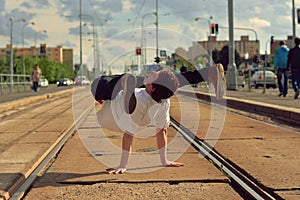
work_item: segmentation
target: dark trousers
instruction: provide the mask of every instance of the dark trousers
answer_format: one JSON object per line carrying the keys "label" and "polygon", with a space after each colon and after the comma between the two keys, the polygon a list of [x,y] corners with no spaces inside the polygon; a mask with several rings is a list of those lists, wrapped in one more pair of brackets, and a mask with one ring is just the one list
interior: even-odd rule
{"label": "dark trousers", "polygon": [[37,91],[38,87],[38,82],[33,82],[33,88],[35,92]]}
{"label": "dark trousers", "polygon": [[[102,76],[94,80],[91,86],[91,90],[94,97],[97,101],[100,100],[111,100],[115,99],[116,96],[122,89],[121,79],[124,74],[119,75],[107,76]],[[208,68],[204,68],[199,70],[189,71],[182,73],[179,74],[175,74],[177,77],[179,81],[179,87],[182,87],[186,85],[195,84],[200,82],[207,81],[208,73]],[[137,76],[137,82],[136,87],[139,88],[145,87],[143,86],[144,77],[142,76]]]}
{"label": "dark trousers", "polygon": [[300,69],[293,69],[291,70],[292,78],[292,85],[294,92],[298,92],[300,89]]}
{"label": "dark trousers", "polygon": [[[287,69],[278,69],[277,72],[277,76],[278,80],[277,78],[279,90],[280,94],[281,93],[285,96],[287,94],[288,90],[288,73]],[[282,76],[283,78],[283,84],[282,81]]]}

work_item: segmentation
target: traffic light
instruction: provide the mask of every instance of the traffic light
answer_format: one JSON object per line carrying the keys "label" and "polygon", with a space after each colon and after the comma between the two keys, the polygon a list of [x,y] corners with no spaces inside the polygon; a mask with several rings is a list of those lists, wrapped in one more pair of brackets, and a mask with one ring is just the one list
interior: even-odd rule
{"label": "traffic light", "polygon": [[154,57],[155,61],[157,64],[160,63],[160,57],[155,57],[155,59]]}
{"label": "traffic light", "polygon": [[253,57],[253,62],[257,64],[259,63],[259,60],[257,56],[255,54]]}
{"label": "traffic light", "polygon": [[274,36],[271,36],[271,40],[270,43],[273,44],[274,40]]}
{"label": "traffic light", "polygon": [[214,34],[215,32],[215,24],[213,22],[211,25],[211,34]]}
{"label": "traffic light", "polygon": [[215,32],[217,36],[219,33],[218,28],[218,24],[215,24]]}
{"label": "traffic light", "polygon": [[141,49],[142,48],[138,47],[136,49],[136,55],[141,55]]}

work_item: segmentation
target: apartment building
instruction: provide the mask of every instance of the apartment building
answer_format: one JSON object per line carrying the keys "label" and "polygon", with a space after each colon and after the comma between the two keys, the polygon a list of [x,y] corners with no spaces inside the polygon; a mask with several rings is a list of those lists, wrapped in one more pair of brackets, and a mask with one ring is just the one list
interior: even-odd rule
{"label": "apartment building", "polygon": [[[19,58],[21,58],[23,55],[35,57],[36,56],[46,56],[52,60],[56,62],[63,63],[67,64],[72,70],[74,68],[73,59],[73,49],[67,49],[63,48],[63,46],[50,47],[46,44],[40,44],[40,47],[33,47],[35,46],[20,48],[15,48],[13,45],[14,57]],[[7,44],[5,48],[0,48],[0,60],[10,60],[10,44]]]}

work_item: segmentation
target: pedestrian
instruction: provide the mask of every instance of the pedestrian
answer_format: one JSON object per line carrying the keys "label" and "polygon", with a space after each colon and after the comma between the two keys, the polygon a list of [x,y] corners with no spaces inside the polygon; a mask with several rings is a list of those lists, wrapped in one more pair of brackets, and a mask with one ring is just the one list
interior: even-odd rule
{"label": "pedestrian", "polygon": [[173,67],[172,72],[176,74],[180,73],[180,69],[178,69],[176,64],[174,64]]}
{"label": "pedestrian", "polygon": [[300,85],[300,47],[300,38],[298,37],[297,37],[294,39],[295,47],[291,48],[288,54],[288,59],[287,64],[290,69],[291,69],[292,81],[292,86],[295,93],[294,98],[294,99],[298,99],[299,95]]}
{"label": "pedestrian", "polygon": [[[136,77],[131,74],[116,75],[112,77],[108,77],[102,76],[94,80],[91,87],[91,91],[96,101],[103,103],[101,109],[97,114],[98,121],[101,127],[114,131],[123,131],[121,160],[119,166],[106,169],[107,173],[112,173],[116,174],[123,173],[127,170],[127,165],[131,151],[133,136],[139,131],[150,125],[156,126],[156,134],[157,146],[159,153],[161,162],[163,166],[181,167],[184,163],[169,161],[166,156],[167,148],[167,131],[170,121],[169,108],[170,110],[170,99],[179,87],[186,85],[204,81],[210,79],[215,88],[217,98],[223,97],[225,88],[224,70],[222,64],[203,69],[200,71],[189,71],[185,73],[175,74],[169,70],[165,69],[158,71],[153,71],[143,77]],[[142,85],[137,84],[142,79]],[[137,87],[144,87],[142,88],[135,88]]]}
{"label": "pedestrian", "polygon": [[31,80],[33,84],[33,89],[36,93],[39,85],[39,83],[40,79],[42,75],[42,73],[41,69],[40,69],[38,64],[35,64],[35,65],[31,73]]}
{"label": "pedestrian", "polygon": [[183,73],[188,71],[188,69],[183,63],[180,69],[180,72]]}
{"label": "pedestrian", "polygon": [[[288,72],[287,61],[289,49],[284,41],[280,41],[279,44],[280,46],[276,51],[274,59],[274,68],[277,73],[277,79],[279,91],[279,97],[281,96],[286,97],[286,96],[288,92]],[[283,85],[282,82],[282,76],[283,78]]]}

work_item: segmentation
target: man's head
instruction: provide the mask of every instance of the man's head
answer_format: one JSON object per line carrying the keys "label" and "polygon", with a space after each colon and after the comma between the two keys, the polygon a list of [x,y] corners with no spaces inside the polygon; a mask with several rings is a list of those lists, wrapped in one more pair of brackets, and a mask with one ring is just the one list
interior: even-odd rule
{"label": "man's head", "polygon": [[299,46],[300,44],[300,38],[298,37],[297,36],[294,40],[296,46]]}
{"label": "man's head", "polygon": [[150,94],[153,99],[158,102],[159,102],[163,99],[165,99],[169,98],[174,95],[179,86],[179,82],[177,78],[174,73],[167,69],[156,72],[154,71],[146,75],[144,80],[144,84],[146,87],[146,89],[151,91]]}
{"label": "man's head", "polygon": [[285,41],[280,41],[279,44],[280,46],[285,45],[286,45]]}

